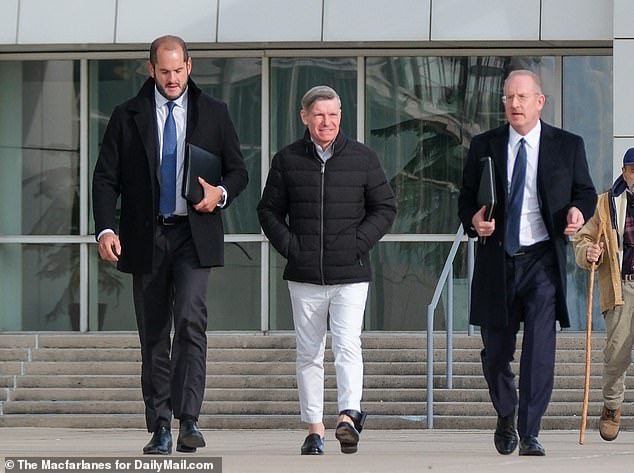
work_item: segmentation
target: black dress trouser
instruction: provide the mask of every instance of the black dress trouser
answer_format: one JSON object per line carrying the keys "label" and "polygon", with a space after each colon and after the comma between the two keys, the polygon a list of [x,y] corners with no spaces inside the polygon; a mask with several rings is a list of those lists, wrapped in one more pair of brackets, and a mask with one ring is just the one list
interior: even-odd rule
{"label": "black dress trouser", "polygon": [[[206,374],[207,341],[206,337],[207,321],[206,296],[210,267],[201,267],[194,245],[189,224],[185,221],[171,226],[156,226],[153,265],[151,274],[133,274],[133,294],[142,355],[142,368],[141,383],[145,406],[146,424],[149,432],[155,431],[160,421],[171,421],[172,414],[179,419],[185,416],[198,418],[202,404],[205,386]],[[169,339],[173,322],[174,328],[173,342]]]}
{"label": "black dress trouser", "polygon": [[[555,252],[550,244],[538,244],[538,248],[513,257],[506,257],[507,297],[509,304],[509,320],[506,326],[488,326],[482,328],[481,333],[484,345],[481,355],[483,370],[493,405],[498,415],[504,417],[513,414],[517,411],[518,421],[517,427],[520,438],[538,435],[542,418],[548,406],[554,383],[554,370],[556,347],[556,299],[558,275]],[[524,325],[519,378],[519,399],[511,365],[516,348],[516,338],[522,321]]]}

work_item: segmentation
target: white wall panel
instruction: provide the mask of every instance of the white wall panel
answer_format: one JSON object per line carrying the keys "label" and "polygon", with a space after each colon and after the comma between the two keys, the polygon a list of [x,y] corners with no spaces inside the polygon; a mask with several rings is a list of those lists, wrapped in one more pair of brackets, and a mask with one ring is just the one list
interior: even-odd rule
{"label": "white wall panel", "polygon": [[121,43],[149,43],[157,37],[167,34],[172,34],[182,37],[187,43],[200,42],[216,42],[217,0],[179,0],[175,2],[171,0],[118,0],[116,42]]}
{"label": "white wall panel", "polygon": [[613,92],[614,102],[613,100],[614,119],[613,124],[615,137],[634,137],[634,89],[633,85],[634,69],[634,40],[614,40],[613,47]]}
{"label": "white wall panel", "polygon": [[16,40],[17,28],[18,6],[18,0],[1,0],[0,5],[3,13],[0,16],[0,44],[15,44]]}
{"label": "white wall panel", "polygon": [[115,0],[20,0],[18,43],[114,43]]}
{"label": "white wall panel", "polygon": [[383,0],[324,0],[324,41],[428,41],[430,32],[430,0],[391,0],[387,2]]}
{"label": "white wall panel", "polygon": [[541,26],[541,40],[612,40],[613,36],[612,28],[613,18],[613,0],[575,0],[574,4],[566,0],[542,0]]}
{"label": "white wall panel", "polygon": [[614,22],[613,30],[614,38],[634,38],[634,2],[631,0],[613,0],[613,6],[614,10],[613,14]]}
{"label": "white wall panel", "polygon": [[539,40],[539,18],[540,0],[434,0],[432,4],[432,16],[431,39],[437,41],[460,40],[505,40],[514,41]]}
{"label": "white wall panel", "polygon": [[322,0],[219,0],[218,27],[218,42],[270,42],[321,41],[322,12]]}

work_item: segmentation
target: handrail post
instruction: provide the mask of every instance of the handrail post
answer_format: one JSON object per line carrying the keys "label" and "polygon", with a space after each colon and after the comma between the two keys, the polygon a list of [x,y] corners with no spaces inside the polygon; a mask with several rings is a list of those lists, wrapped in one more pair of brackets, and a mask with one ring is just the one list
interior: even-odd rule
{"label": "handrail post", "polygon": [[427,429],[433,429],[433,354],[433,328],[434,308],[430,305],[427,312]]}
{"label": "handrail post", "polygon": [[454,266],[453,262],[447,279],[447,306],[446,329],[446,379],[447,389],[453,389],[453,307],[454,285],[453,279],[454,275]]}
{"label": "handrail post", "polygon": [[[471,297],[472,283],[474,270],[475,254],[475,238],[469,238],[467,244],[467,279],[468,293],[467,310],[467,320],[470,319]],[[472,324],[468,324],[468,336],[474,336],[474,327]]]}
{"label": "handrail post", "polygon": [[[433,428],[433,359],[433,331],[434,313],[442,293],[442,290],[449,275],[451,274],[450,283],[448,290],[450,294],[448,305],[451,321],[448,321],[448,331],[453,332],[453,262],[461,241],[464,236],[463,226],[460,225],[457,232],[446,260],[427,311],[427,425],[429,429]],[[452,364],[452,355],[447,355],[448,365]],[[448,338],[448,348],[452,349],[452,343]],[[448,376],[451,376],[452,368],[448,366]],[[452,385],[452,381],[448,381],[448,385]]]}

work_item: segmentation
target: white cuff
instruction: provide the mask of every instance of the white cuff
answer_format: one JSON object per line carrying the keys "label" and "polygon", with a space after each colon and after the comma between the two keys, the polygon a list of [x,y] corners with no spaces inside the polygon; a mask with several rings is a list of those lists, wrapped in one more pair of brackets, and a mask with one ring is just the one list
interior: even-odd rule
{"label": "white cuff", "polygon": [[221,190],[223,195],[221,200],[218,204],[217,206],[220,208],[224,208],[226,206],[228,193],[227,192],[226,188],[223,186],[218,186]]}
{"label": "white cuff", "polygon": [[96,240],[99,241],[102,236],[108,233],[115,233],[114,230],[110,229],[104,229],[97,235]]}

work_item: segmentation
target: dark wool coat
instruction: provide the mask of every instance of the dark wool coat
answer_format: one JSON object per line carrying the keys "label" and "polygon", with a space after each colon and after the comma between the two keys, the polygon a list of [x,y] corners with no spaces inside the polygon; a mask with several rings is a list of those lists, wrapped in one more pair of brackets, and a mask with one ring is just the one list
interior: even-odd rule
{"label": "dark wool coat", "polygon": [[261,200],[257,208],[262,228],[276,250],[288,260],[284,273],[284,280],[327,285],[371,281],[369,251],[389,229],[396,216],[395,198],[375,152],[366,146],[339,133],[333,144],[333,156],[324,163],[319,157],[307,131],[304,137],[279,151],[274,157]]}
{"label": "dark wool coat", "polygon": [[[509,124],[476,136],[472,139],[463,174],[463,180],[458,202],[460,219],[469,237],[477,237],[471,222],[473,216],[479,209],[477,194],[482,166],[481,157],[491,156],[494,164],[497,204],[493,217],[495,221],[495,230],[484,245],[478,244],[473,278],[470,323],[482,326],[505,326],[508,319],[508,306],[506,294],[505,254],[504,243],[507,197],[507,150],[509,135]],[[566,300],[566,253],[569,241],[563,232],[567,224],[567,211],[574,206],[580,210],[586,222],[592,216],[596,205],[597,197],[589,172],[582,138],[578,136],[542,122],[537,174],[537,188],[541,214],[556,254],[558,274],[558,283],[556,301],[556,315],[561,327],[570,327]]]}
{"label": "dark wool coat", "polygon": [[[142,87],[137,96],[116,107],[113,112],[107,127],[93,177],[93,205],[96,235],[108,228],[115,230],[116,201],[121,197],[121,213],[118,231],[122,247],[122,253],[117,266],[121,271],[133,273],[148,273],[152,268],[153,246],[159,197],[158,164],[160,160],[154,94],[154,80],[148,79]],[[206,95],[190,79],[188,83],[188,111],[186,129],[186,141],[222,157],[222,185],[227,189],[227,206],[245,188],[248,178],[237,135],[225,104]],[[188,216],[194,242],[201,266],[223,266],[224,235],[220,208],[211,213],[199,213],[188,204]]]}

